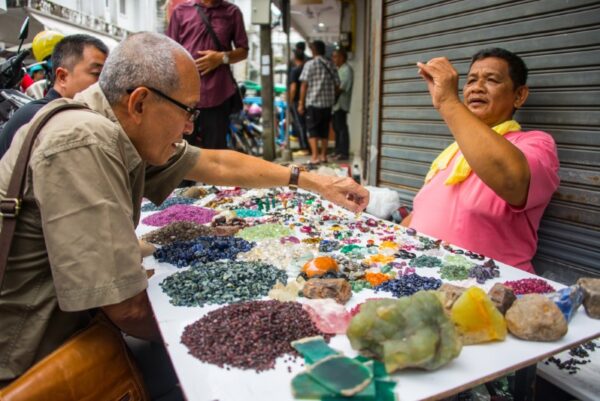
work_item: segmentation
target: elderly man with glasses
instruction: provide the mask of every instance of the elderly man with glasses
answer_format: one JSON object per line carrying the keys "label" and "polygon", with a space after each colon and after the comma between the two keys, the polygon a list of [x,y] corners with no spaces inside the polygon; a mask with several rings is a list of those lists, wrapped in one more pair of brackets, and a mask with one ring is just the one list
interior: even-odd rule
{"label": "elderly man with glasses", "polygon": [[42,109],[29,124],[19,131],[10,150],[0,162],[0,200],[5,198],[12,171],[30,127],[59,105],[76,101],[88,108],[62,111],[48,121],[41,131],[30,159],[25,190],[0,295],[0,387],[20,376],[37,361],[46,356],[89,321],[89,311],[99,308],[122,330],[131,336],[162,343],[146,292],[147,282],[146,274],[140,263],[142,258],[135,232],[140,216],[140,204],[143,196],[160,205],[183,178],[209,184],[251,187],[297,186],[319,193],[325,198],[355,211],[364,210],[368,201],[368,192],[349,178],[325,177],[277,165],[232,151],[201,149],[188,145],[182,138],[192,132],[197,113],[200,79],[192,58],[180,45],[165,36],[152,33],[140,33],[128,37],[108,57],[98,83],[77,95],[74,100],[58,99]]}

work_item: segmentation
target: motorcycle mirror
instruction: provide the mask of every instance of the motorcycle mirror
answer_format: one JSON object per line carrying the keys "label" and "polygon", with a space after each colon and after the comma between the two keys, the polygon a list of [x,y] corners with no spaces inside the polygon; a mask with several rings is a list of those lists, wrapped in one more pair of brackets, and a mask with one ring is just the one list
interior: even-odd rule
{"label": "motorcycle mirror", "polygon": [[26,39],[28,35],[29,21],[30,17],[28,15],[24,21],[20,29],[19,37],[19,41],[20,39],[22,41]]}

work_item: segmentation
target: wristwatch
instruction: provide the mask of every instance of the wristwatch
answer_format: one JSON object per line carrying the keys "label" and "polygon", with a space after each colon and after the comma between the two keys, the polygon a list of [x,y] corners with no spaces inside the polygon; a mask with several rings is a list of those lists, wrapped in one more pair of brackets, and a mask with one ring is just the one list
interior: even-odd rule
{"label": "wristwatch", "polygon": [[303,169],[297,165],[290,165],[290,177],[289,181],[288,186],[290,190],[295,191],[298,189],[299,176],[301,171],[303,171]]}
{"label": "wristwatch", "polygon": [[222,60],[223,64],[229,64],[230,61],[229,56],[229,52],[224,52],[223,55]]}

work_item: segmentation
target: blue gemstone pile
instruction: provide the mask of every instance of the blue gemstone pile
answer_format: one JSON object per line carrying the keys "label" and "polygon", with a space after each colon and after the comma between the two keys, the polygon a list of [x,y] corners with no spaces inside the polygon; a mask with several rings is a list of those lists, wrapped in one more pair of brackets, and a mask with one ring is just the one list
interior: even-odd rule
{"label": "blue gemstone pile", "polygon": [[420,276],[416,274],[411,274],[402,276],[397,279],[389,280],[374,288],[375,292],[384,291],[391,292],[394,296],[398,298],[412,295],[421,290],[437,290],[442,285],[442,281],[438,279]]}
{"label": "blue gemstone pile", "polygon": [[176,197],[171,197],[166,199],[163,203],[159,205],[154,205],[156,204],[150,202],[141,207],[141,211],[144,212],[157,211],[161,211],[173,205],[182,204],[192,204],[198,200],[193,198],[174,196]]}
{"label": "blue gemstone pile", "polygon": [[238,253],[242,252],[246,252],[253,248],[255,242],[249,242],[241,238],[232,237],[204,236],[188,241],[177,241],[156,250],[154,254],[155,258],[159,261],[169,263],[180,267],[189,266],[192,262],[201,263],[205,263],[222,259],[229,260],[235,259]]}

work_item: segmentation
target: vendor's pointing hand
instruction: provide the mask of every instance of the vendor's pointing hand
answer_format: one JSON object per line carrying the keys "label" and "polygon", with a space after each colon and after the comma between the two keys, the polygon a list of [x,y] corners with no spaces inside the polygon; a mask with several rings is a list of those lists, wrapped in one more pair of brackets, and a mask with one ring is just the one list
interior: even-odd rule
{"label": "vendor's pointing hand", "polygon": [[212,50],[205,50],[203,51],[198,51],[199,58],[195,60],[196,67],[202,76],[212,71],[222,64],[223,60],[223,53]]}
{"label": "vendor's pointing hand", "polygon": [[367,207],[369,200],[369,192],[362,186],[358,184],[352,179],[348,177],[335,177],[324,176],[320,177],[324,180],[320,195],[324,198],[356,213],[363,211]]}
{"label": "vendor's pointing hand", "polygon": [[420,62],[416,63],[419,68],[419,73],[427,83],[428,89],[432,98],[433,105],[437,110],[443,105],[450,102],[456,102],[460,103],[460,99],[458,95],[458,81],[459,75],[446,57],[432,59],[425,64]]}

